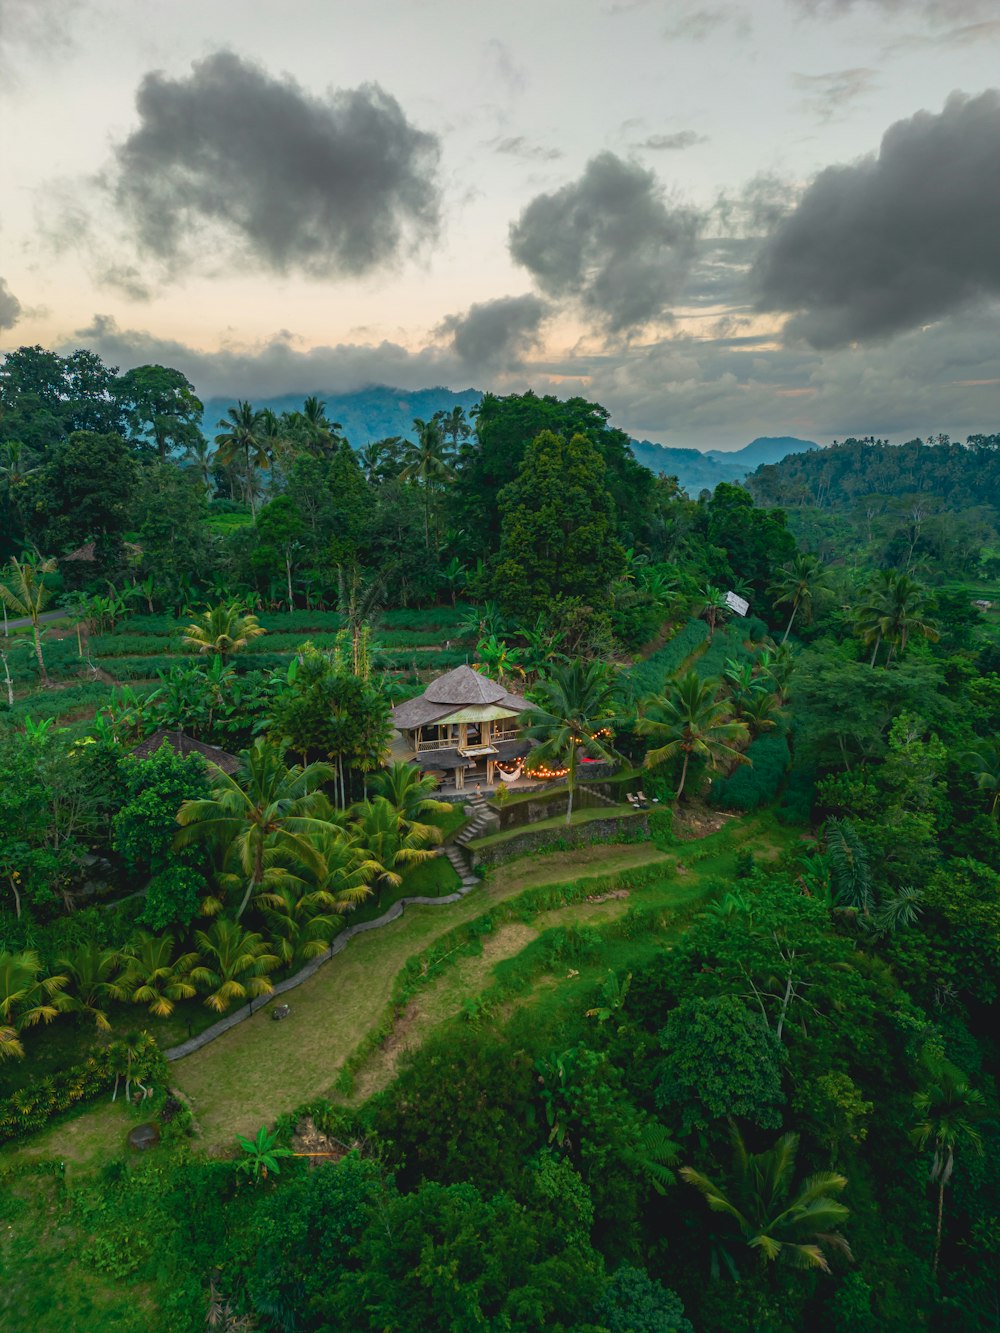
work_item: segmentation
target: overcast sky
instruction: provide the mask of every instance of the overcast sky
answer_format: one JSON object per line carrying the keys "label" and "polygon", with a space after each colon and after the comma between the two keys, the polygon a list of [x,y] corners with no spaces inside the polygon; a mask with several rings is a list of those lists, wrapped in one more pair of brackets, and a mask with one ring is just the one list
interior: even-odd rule
{"label": "overcast sky", "polygon": [[452,0],[0,0],[0,351],[33,342],[64,350],[88,345],[122,368],[154,359],[184,369],[203,396],[339,392],[375,383],[583,394],[604,403],[629,433],[679,446],[737,448],[758,434],[805,436],[967,434],[1000,426],[1000,0],[502,0],[491,4]]}

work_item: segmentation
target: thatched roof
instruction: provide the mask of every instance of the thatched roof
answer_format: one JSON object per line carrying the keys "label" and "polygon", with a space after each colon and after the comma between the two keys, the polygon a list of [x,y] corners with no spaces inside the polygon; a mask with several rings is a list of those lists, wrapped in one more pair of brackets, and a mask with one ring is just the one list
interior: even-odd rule
{"label": "thatched roof", "polygon": [[432,681],[423,696],[427,701],[437,704],[463,705],[490,704],[500,702],[506,693],[502,686],[467,665],[463,665]]}
{"label": "thatched roof", "polygon": [[168,730],[160,727],[150,736],[133,748],[132,753],[135,757],[142,759],[150,759],[165,742],[178,754],[184,757],[195,754],[215,764],[227,774],[234,774],[239,766],[239,759],[220,748],[203,743],[178,730]]}
{"label": "thatched roof", "polygon": [[469,708],[491,708],[508,710],[516,714],[524,711],[529,705],[522,697],[508,693],[505,688],[467,665],[463,665],[449,672],[430,683],[423,695],[398,705],[393,711],[393,725],[399,730],[408,730],[445,721],[453,714]]}

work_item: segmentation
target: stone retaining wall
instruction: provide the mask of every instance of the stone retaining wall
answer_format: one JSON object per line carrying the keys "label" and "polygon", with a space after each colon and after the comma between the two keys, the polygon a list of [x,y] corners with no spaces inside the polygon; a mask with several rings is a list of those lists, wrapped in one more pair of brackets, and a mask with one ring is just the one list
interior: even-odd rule
{"label": "stone retaining wall", "polygon": [[649,840],[648,812],[629,812],[619,816],[593,819],[583,823],[542,829],[527,827],[519,834],[484,847],[468,846],[475,867],[488,866],[532,852],[555,847],[573,847],[598,842],[638,842]]}

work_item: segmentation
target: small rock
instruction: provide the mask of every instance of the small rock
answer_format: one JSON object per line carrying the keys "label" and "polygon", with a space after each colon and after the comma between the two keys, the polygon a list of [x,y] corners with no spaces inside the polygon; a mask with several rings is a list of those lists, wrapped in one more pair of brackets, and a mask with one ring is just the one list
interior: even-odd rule
{"label": "small rock", "polygon": [[277,1005],[271,1010],[271,1015],[273,1020],[278,1021],[283,1019],[290,1015],[291,1009],[290,1005],[286,1003]]}

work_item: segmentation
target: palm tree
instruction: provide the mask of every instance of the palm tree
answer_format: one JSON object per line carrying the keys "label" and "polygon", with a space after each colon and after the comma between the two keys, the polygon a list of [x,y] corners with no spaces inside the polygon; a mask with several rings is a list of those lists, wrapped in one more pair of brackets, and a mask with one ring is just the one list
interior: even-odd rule
{"label": "palm tree", "polygon": [[343,923],[335,916],[315,910],[315,899],[321,895],[297,894],[291,886],[286,886],[269,897],[272,905],[264,909],[270,933],[270,946],[279,957],[282,965],[296,970],[310,960],[326,952],[331,939]]}
{"label": "palm tree", "polygon": [[796,615],[801,609],[806,620],[811,620],[814,597],[828,586],[828,573],[816,556],[799,552],[791,564],[781,567],[768,591],[776,605],[787,604],[791,606],[791,613],[780,643],[784,644],[787,639]]}
{"label": "palm tree", "polygon": [[432,794],[437,785],[435,779],[429,776],[421,777],[413,765],[403,762],[397,762],[375,775],[370,784],[371,794],[386,798],[403,818],[409,827],[424,832],[431,827],[423,822],[423,817],[433,814],[448,813],[453,807],[448,803],[433,799]]}
{"label": "palm tree", "polygon": [[[315,869],[309,869],[309,879],[315,886],[314,890],[302,896],[298,903],[303,910],[312,911],[318,907],[327,912],[344,915],[352,911],[372,894],[371,881],[382,868],[369,852],[357,826],[350,823],[343,825],[331,823],[311,840],[317,860]],[[347,817],[341,812],[336,818],[346,821]]]}
{"label": "palm tree", "polygon": [[781,711],[778,707],[775,695],[763,688],[758,687],[752,690],[748,697],[743,701],[741,719],[747,723],[751,740],[755,739],[765,731],[773,730],[777,725]]}
{"label": "palm tree", "polygon": [[[231,776],[211,764],[212,797],[208,799],[184,801],[176,817],[181,827],[174,842],[179,848],[200,840],[214,841],[223,850],[220,884],[226,888],[243,888],[243,897],[235,916],[238,921],[252,898],[299,879],[289,869],[289,862],[317,871],[321,868],[310,839],[323,832],[329,823],[315,813],[328,807],[317,785],[333,778],[333,767],[325,762],[287,768],[278,748],[259,737],[250,750],[241,752],[239,775]],[[208,905],[215,911],[222,905],[215,899]]]}
{"label": "palm tree", "polygon": [[785,644],[776,647],[771,640],[767,640],[768,646],[758,655],[756,665],[762,677],[766,677],[772,682],[779,705],[784,704],[787,699],[789,682],[794,669],[794,654],[791,645]]}
{"label": "palm tree", "polygon": [[36,655],[41,683],[44,688],[49,688],[51,683],[45,667],[41,644],[40,617],[52,595],[44,582],[45,576],[56,572],[58,562],[53,558],[42,560],[35,564],[12,557],[9,571],[0,583],[0,596],[5,608],[15,616],[31,620]]}
{"label": "palm tree", "polygon": [[104,1006],[109,998],[114,998],[115,988],[112,978],[122,962],[119,950],[104,950],[92,941],[80,945],[56,961],[68,979],[68,984],[74,993],[70,998],[68,1010],[92,1016],[99,1030],[108,1032],[111,1028]]}
{"label": "palm tree", "polygon": [[134,1078],[139,1087],[145,1092],[136,1072],[136,1066],[142,1067],[142,1057],[155,1048],[155,1043],[148,1033],[132,1029],[108,1048],[115,1079],[112,1101],[116,1100],[120,1080],[124,1077],[126,1101],[131,1099],[131,1084]]}
{"label": "palm tree", "polygon": [[969,1085],[961,1071],[943,1061],[929,1061],[928,1066],[929,1082],[914,1098],[914,1107],[920,1119],[910,1134],[919,1151],[934,1147],[929,1179],[938,1188],[936,1227],[932,1275],[937,1275],[941,1247],[944,1191],[952,1176],[956,1150],[965,1142],[981,1156],[983,1152],[981,1137],[975,1127],[975,1121],[982,1117],[985,1109],[984,1098],[980,1092]]}
{"label": "palm tree", "polygon": [[362,650],[366,631],[370,633],[378,611],[382,608],[385,591],[385,575],[377,573],[365,577],[361,568],[355,563],[349,569],[343,565],[337,565],[338,589],[338,611],[343,619],[350,638],[353,673],[367,680],[370,673],[370,655]]}
{"label": "palm tree", "polygon": [[910,635],[916,634],[935,642],[939,637],[937,629],[927,616],[926,592],[922,585],[905,574],[890,570],[880,572],[876,580],[866,591],[864,600],[855,615],[857,628],[864,642],[874,645],[870,666],[874,667],[881,643],[885,641],[891,645],[885,666],[889,666],[897,650],[903,655]]}
{"label": "palm tree", "polygon": [[190,466],[194,468],[206,492],[211,496],[215,489],[214,477],[215,453],[207,440],[199,433],[196,439],[185,447],[186,458]]}
{"label": "palm tree", "polygon": [[182,636],[182,642],[187,646],[196,649],[199,654],[215,654],[224,660],[244,648],[251,639],[258,638],[266,632],[254,615],[247,613],[239,603],[234,602],[228,605],[221,604],[206,608]]}
{"label": "palm tree", "polygon": [[0,1060],[11,1058],[24,1058],[25,1052],[19,1034],[26,1028],[41,1022],[48,1023],[69,1007],[70,1001],[63,991],[68,979],[63,974],[43,978],[40,957],[33,949],[15,953],[4,950],[0,952]]}
{"label": "palm tree", "polygon": [[589,757],[612,763],[620,758],[611,743],[617,718],[617,700],[615,683],[604,663],[596,661],[585,664],[578,659],[567,664],[554,666],[549,677],[540,681],[534,689],[535,700],[519,719],[526,737],[540,742],[527,761],[529,767],[537,767],[539,763],[565,766],[568,792],[566,823],[571,823],[579,755],[581,750]]}
{"label": "palm tree", "polygon": [[456,405],[449,411],[442,410],[435,414],[435,419],[445,440],[450,440],[452,454],[457,453],[462,442],[470,437],[471,431],[465,411],[460,405]]}
{"label": "palm tree", "polygon": [[713,770],[723,761],[742,763],[750,762],[735,746],[736,742],[746,738],[749,730],[744,722],[728,719],[728,704],[715,700],[719,685],[717,680],[702,681],[692,670],[674,685],[668,694],[644,700],[641,715],[636,723],[636,731],[653,739],[655,747],[646,754],[645,767],[652,768],[666,761],[682,757],[682,768],[676,797],[679,801],[684,789],[691,757],[705,759]]}
{"label": "palm tree", "polygon": [[255,517],[254,489],[254,474],[257,469],[266,469],[270,464],[270,458],[262,437],[263,415],[248,402],[240,400],[218,424],[221,432],[215,436],[216,450],[214,461],[217,466],[231,466],[240,455],[245,466],[244,487],[252,512]]}
{"label": "palm tree", "polygon": [[136,1004],[145,1004],[152,1015],[159,1017],[170,1017],[178,1000],[191,998],[197,993],[190,974],[199,962],[197,952],[187,952],[174,957],[175,940],[171,934],[156,936],[146,931],[141,931],[122,955],[123,971],[108,991],[114,998]]}
{"label": "palm tree", "polygon": [[237,921],[219,917],[207,931],[195,931],[195,940],[204,963],[192,971],[192,980],[209,990],[205,1003],[217,1012],[224,1012],[235,1000],[244,1003],[273,991],[273,985],[265,975],[279,966],[281,960],[277,954],[268,952],[268,947],[261,934],[244,930]]}
{"label": "palm tree", "polygon": [[411,826],[386,797],[377,796],[355,806],[352,811],[358,840],[375,868],[372,879],[379,903],[383,888],[398,888],[402,881],[402,869],[432,859],[437,853],[427,845],[441,843],[442,831],[435,826],[425,825]]}
{"label": "palm tree", "polygon": [[426,422],[418,418],[412,423],[417,434],[417,443],[406,441],[403,450],[403,467],[400,473],[401,480],[418,482],[424,493],[425,523],[425,546],[429,549],[429,526],[430,502],[432,489],[453,479],[454,474],[447,462],[444,438],[440,424],[436,419]]}
{"label": "palm tree", "polygon": [[793,1180],[799,1136],[793,1133],[784,1134],[771,1149],[760,1153],[749,1153],[740,1134],[733,1129],[734,1163],[731,1189],[720,1186],[689,1166],[681,1169],[679,1175],[703,1194],[711,1211],[731,1217],[746,1244],[757,1251],[762,1264],[781,1260],[799,1268],[816,1268],[829,1272],[829,1263],[823,1248],[835,1248],[851,1258],[847,1241],[836,1229],[847,1217],[850,1211],[834,1198],[848,1185],[845,1176],[832,1172],[819,1172],[797,1185]]}
{"label": "palm tree", "polygon": [[717,625],[732,612],[726,599],[726,595],[722,590],[710,585],[705,585],[698,593],[693,610],[695,615],[706,620],[709,628],[709,637],[707,641],[711,642]]}

